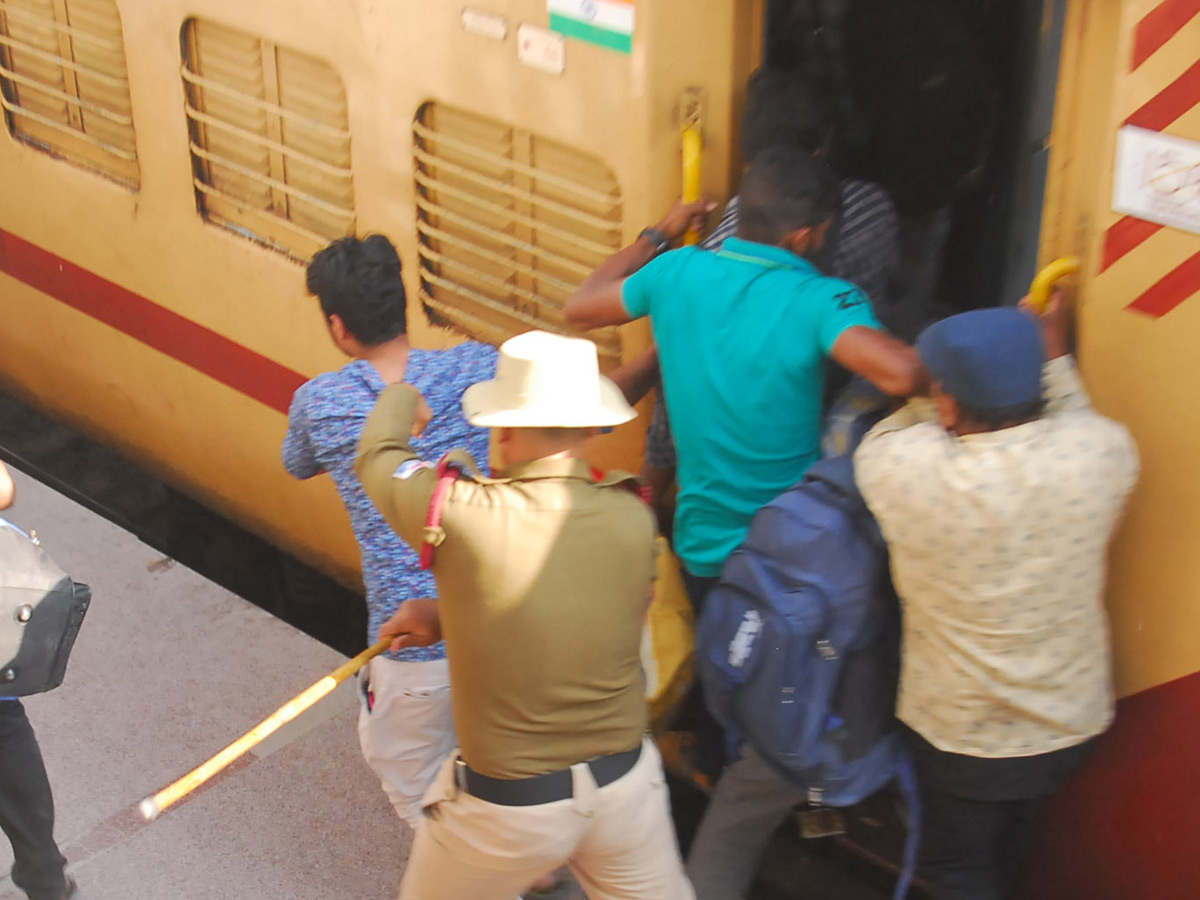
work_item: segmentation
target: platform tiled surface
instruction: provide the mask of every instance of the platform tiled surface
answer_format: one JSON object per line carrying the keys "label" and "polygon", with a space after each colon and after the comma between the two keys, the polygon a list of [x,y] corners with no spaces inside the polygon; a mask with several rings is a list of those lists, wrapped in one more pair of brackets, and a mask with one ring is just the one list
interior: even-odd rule
{"label": "platform tiled surface", "polygon": [[[168,559],[111,524],[17,472],[17,505],[2,514],[25,529],[36,529],[46,550],[76,579],[92,585],[93,600],[61,688],[25,701],[45,758],[56,800],[57,836],[87,900],[310,900],[395,897],[410,839],[359,754],[354,726],[357,709],[353,690],[343,686],[220,779],[148,825],[136,812],[136,803],[201,762],[345,660],[340,655]],[[21,896],[6,878],[0,880],[0,900],[18,900]],[[0,841],[0,875],[12,865],[8,843]]]}

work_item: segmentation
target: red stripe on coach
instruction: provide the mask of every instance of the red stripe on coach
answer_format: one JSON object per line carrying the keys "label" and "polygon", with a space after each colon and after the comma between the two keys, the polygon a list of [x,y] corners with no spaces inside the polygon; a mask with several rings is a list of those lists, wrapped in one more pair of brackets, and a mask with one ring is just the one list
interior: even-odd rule
{"label": "red stripe on coach", "polygon": [[1179,265],[1148,289],[1126,307],[1157,318],[1165,315],[1193,295],[1200,291],[1200,253],[1197,253]]}
{"label": "red stripe on coach", "polygon": [[1030,855],[1025,889],[1012,894],[1027,900],[1061,900],[1075,897],[1090,900],[1176,900],[1193,894],[1200,871],[1196,861],[1195,836],[1200,828],[1200,811],[1195,802],[1200,783],[1200,715],[1200,673],[1195,673],[1119,700],[1112,730],[1099,738],[1094,755],[1049,804]]}
{"label": "red stripe on coach", "polygon": [[1164,0],[1140,21],[1135,31],[1131,70],[1135,70],[1160,48],[1186,24],[1200,13],[1200,0]]}
{"label": "red stripe on coach", "polygon": [[1105,235],[1101,264],[1099,271],[1103,272],[1125,255],[1130,252],[1164,227],[1159,224],[1150,222],[1131,216],[1125,216],[1108,229]]}
{"label": "red stripe on coach", "polygon": [[1185,114],[1200,102],[1200,58],[1180,76],[1164,88],[1128,118],[1125,123],[1154,131],[1161,131]]}
{"label": "red stripe on coach", "polygon": [[271,408],[286,413],[293,393],[306,379],[302,375],[176,313],[10,233],[0,230],[0,271],[96,319]]}

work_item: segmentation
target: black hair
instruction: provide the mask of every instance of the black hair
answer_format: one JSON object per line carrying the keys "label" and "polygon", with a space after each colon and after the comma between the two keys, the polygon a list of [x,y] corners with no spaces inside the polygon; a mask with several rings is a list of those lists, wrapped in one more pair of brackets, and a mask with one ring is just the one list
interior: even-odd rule
{"label": "black hair", "polygon": [[773,144],[787,146],[812,154],[825,148],[830,150],[834,127],[833,111],[822,93],[816,89],[799,72],[776,69],[760,68],[749,78],[746,102],[741,125],[740,145],[742,158],[747,161],[752,160]]}
{"label": "black hair", "polygon": [[401,274],[401,261],[391,241],[383,234],[373,234],[362,239],[352,236],[336,240],[318,252],[308,265],[306,273],[307,290],[318,297],[324,316],[338,315],[351,335],[363,345],[372,346],[384,343],[406,333],[406,294]]}
{"label": "black hair", "polygon": [[805,227],[815,227],[832,219],[840,205],[840,190],[838,178],[829,165],[798,149],[773,145],[754,158],[741,183],[740,190],[738,235],[748,240],[773,245],[781,243],[788,234]]}
{"label": "black hair", "polygon": [[1046,402],[1040,397],[1032,401],[999,408],[983,410],[973,409],[957,401],[960,418],[974,425],[993,431],[1027,422],[1041,416]]}

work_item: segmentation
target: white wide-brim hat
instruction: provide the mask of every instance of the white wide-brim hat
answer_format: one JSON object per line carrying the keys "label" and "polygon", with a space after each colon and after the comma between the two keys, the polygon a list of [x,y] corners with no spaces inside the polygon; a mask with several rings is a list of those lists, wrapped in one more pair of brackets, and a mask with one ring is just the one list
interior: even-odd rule
{"label": "white wide-brim hat", "polygon": [[618,425],[634,418],[636,413],[613,382],[600,374],[595,344],[586,339],[570,338],[542,331],[532,331],[513,337],[501,345],[495,379],[470,386],[463,394],[462,405],[464,415],[471,424],[484,427],[601,427]]}

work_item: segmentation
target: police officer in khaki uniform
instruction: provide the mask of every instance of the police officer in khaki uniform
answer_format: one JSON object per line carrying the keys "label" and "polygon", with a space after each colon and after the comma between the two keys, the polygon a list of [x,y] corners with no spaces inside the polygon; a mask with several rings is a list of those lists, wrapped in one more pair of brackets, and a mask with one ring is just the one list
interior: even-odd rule
{"label": "police officer in khaki uniform", "polygon": [[[397,636],[394,647],[425,644],[444,636],[448,649],[453,715],[461,747],[447,761],[425,798],[425,822],[418,831],[400,894],[401,900],[511,900],[539,875],[567,862],[592,900],[694,900],[676,845],[660,757],[646,736],[647,718],[639,656],[641,630],[655,572],[653,516],[635,494],[632,476],[614,475],[596,484],[583,457],[584,443],[597,427],[617,425],[636,415],[613,383],[599,375],[595,347],[587,341],[532,331],[503,344],[495,380],[474,385],[463,395],[463,409],[471,424],[490,427],[503,468],[496,479],[472,473],[452,483],[442,509],[443,536],[433,566],[441,600],[408,601],[382,631]],[[423,427],[422,398],[409,386],[396,384],[385,389],[363,431],[356,467],[368,494],[402,538],[419,549],[437,477],[433,467],[415,458],[408,440]]]}

